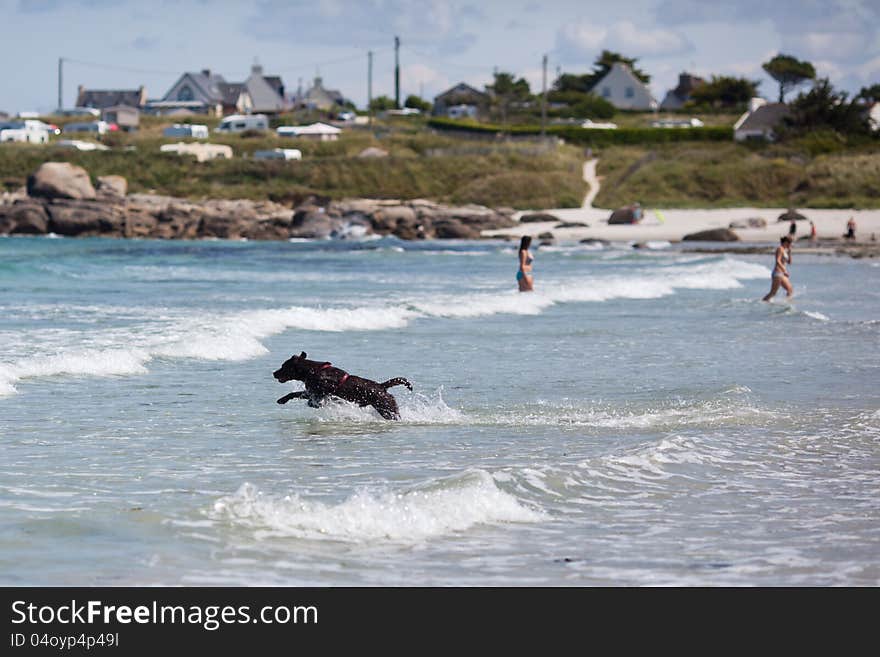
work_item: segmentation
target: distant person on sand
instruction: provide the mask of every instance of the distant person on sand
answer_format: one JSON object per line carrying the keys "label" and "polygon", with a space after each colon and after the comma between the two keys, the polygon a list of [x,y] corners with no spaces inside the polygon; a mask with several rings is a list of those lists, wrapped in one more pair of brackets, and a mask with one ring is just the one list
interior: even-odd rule
{"label": "distant person on sand", "polygon": [[796,220],[792,219],[790,224],[789,231],[789,235],[792,240],[793,241],[795,237],[797,230]]}
{"label": "distant person on sand", "polygon": [[817,230],[815,225],[813,221],[811,219],[810,224],[810,241],[812,242],[816,242],[817,240]]}
{"label": "distant person on sand", "polygon": [[848,239],[855,239],[856,222],[853,217],[850,217],[847,223],[847,233],[843,236]]}
{"label": "distant person on sand", "polygon": [[526,235],[522,237],[518,253],[519,268],[516,275],[516,279],[518,283],[520,292],[533,291],[533,284],[532,263],[534,259],[529,250],[531,242],[531,236]]}
{"label": "distant person on sand", "polygon": [[791,253],[791,246],[792,242],[791,238],[787,236],[783,236],[780,240],[780,246],[777,247],[775,254],[775,265],[771,277],[771,290],[762,300],[766,302],[773,298],[781,287],[785,288],[787,297],[793,296],[793,288],[789,279],[790,274],[787,266],[792,262]]}

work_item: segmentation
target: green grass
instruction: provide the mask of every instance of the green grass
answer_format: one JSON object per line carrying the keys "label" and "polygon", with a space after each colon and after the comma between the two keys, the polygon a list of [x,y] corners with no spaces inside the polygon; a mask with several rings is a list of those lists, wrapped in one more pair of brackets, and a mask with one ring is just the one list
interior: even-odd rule
{"label": "green grass", "polygon": [[[581,177],[581,154],[578,148],[564,146],[544,152],[527,145],[490,144],[474,150],[473,144],[425,130],[423,121],[377,123],[373,129],[346,129],[342,138],[334,142],[315,142],[276,137],[273,132],[260,136],[212,135],[209,142],[233,147],[234,159],[197,163],[191,159],[158,152],[161,145],[182,140],[162,138],[161,129],[173,121],[148,117],[139,132],[131,134],[114,133],[103,140],[113,147],[105,152],[86,152],[20,144],[0,144],[0,183],[7,189],[17,188],[44,161],[68,161],[84,167],[95,180],[100,175],[118,174],[127,178],[130,192],[150,192],[190,198],[232,198],[298,200],[312,193],[333,198],[357,197],[413,199],[424,198],[453,203],[473,203],[520,208],[578,206],[587,188]],[[256,161],[248,157],[256,150],[279,147],[299,148],[303,153],[303,161]],[[390,152],[387,158],[357,158],[359,152],[372,145]]]}
{"label": "green grass", "polygon": [[646,146],[611,146],[600,150],[598,171],[602,186],[595,205],[602,207],[618,207],[637,201],[649,207],[724,207],[747,206],[770,207],[880,208],[880,147],[869,144],[828,153],[811,154],[809,144],[796,143],[758,147],[730,143],[717,144],[661,144]]}

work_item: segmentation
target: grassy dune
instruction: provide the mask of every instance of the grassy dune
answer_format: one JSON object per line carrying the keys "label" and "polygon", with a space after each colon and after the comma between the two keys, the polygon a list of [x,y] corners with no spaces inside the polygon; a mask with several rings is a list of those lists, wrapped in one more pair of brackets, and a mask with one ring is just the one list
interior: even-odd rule
{"label": "grassy dune", "polygon": [[598,171],[603,186],[595,202],[599,207],[617,207],[636,201],[651,207],[732,207],[737,206],[843,208],[880,208],[880,147],[868,145],[812,155],[807,144],[799,143],[758,148],[731,143],[719,144],[692,143],[610,147],[601,150]]}
{"label": "grassy dune", "polygon": [[[543,152],[529,144],[474,144],[427,132],[420,123],[380,124],[372,130],[348,128],[337,142],[309,142],[274,136],[211,135],[210,143],[227,144],[233,148],[235,159],[202,163],[159,152],[160,145],[181,140],[162,138],[160,129],[170,121],[147,118],[138,134],[110,134],[104,140],[113,150],[101,152],[82,152],[51,147],[0,143],[0,182],[8,190],[22,185],[30,174],[44,161],[68,161],[85,167],[93,177],[115,173],[128,178],[130,192],[151,192],[191,198],[235,198],[296,200],[312,193],[333,198],[354,197],[387,198],[428,198],[440,201],[518,207],[562,207],[579,205],[587,187],[581,179],[581,149],[565,146]],[[256,161],[249,157],[256,150],[280,147],[298,148],[304,153],[302,162]],[[358,153],[370,146],[380,147],[391,154],[386,158],[357,158]]]}

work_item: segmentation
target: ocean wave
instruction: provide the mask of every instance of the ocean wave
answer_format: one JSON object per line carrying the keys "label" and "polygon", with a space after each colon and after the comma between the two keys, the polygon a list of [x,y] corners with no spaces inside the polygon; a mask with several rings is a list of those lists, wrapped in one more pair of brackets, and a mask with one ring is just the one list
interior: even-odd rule
{"label": "ocean wave", "polygon": [[543,513],[523,504],[514,496],[498,487],[490,473],[475,468],[455,476],[436,479],[400,491],[386,490],[381,491],[359,490],[342,502],[331,504],[305,499],[296,493],[284,496],[264,494],[251,484],[243,484],[236,493],[218,499],[207,513],[209,518],[253,531],[255,538],[288,537],[313,540],[329,540],[354,543],[391,542],[410,544],[465,531],[477,525],[516,522],[534,522],[543,518]]}

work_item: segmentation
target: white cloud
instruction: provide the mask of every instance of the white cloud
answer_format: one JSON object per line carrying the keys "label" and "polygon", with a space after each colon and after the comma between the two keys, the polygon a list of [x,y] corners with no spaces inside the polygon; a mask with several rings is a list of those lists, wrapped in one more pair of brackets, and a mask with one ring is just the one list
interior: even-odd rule
{"label": "white cloud", "polygon": [[566,24],[557,31],[557,49],[563,59],[571,61],[587,59],[591,61],[604,49],[617,51],[627,56],[641,57],[650,56],[663,56],[686,53],[692,50],[693,46],[685,37],[676,31],[659,28],[640,27],[628,20],[622,20],[605,27],[582,21]]}

